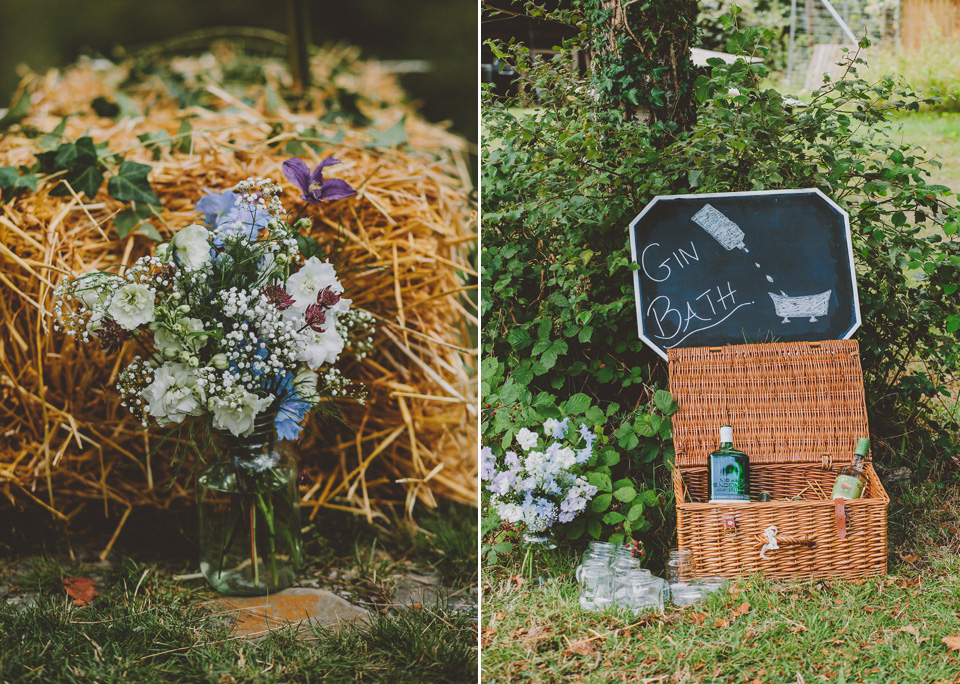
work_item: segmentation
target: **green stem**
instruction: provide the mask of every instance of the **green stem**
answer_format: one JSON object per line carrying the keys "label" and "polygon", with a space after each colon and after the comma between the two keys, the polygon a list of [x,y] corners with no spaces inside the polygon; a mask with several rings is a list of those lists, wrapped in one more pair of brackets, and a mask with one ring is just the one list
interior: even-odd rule
{"label": "green stem", "polygon": [[261,492],[256,493],[257,502],[267,524],[267,534],[269,549],[269,561],[274,585],[278,582],[276,562],[275,529],[273,513],[272,497],[268,496],[265,500]]}
{"label": "green stem", "polygon": [[237,529],[242,513],[242,502],[232,497],[229,519],[224,536],[224,540],[220,550],[218,566],[218,577],[222,572],[222,568],[225,555],[231,547],[235,538]]}
{"label": "green stem", "polygon": [[250,512],[250,541],[251,561],[253,577],[253,583],[255,587],[259,587],[259,573],[256,550],[256,507],[251,501]]}

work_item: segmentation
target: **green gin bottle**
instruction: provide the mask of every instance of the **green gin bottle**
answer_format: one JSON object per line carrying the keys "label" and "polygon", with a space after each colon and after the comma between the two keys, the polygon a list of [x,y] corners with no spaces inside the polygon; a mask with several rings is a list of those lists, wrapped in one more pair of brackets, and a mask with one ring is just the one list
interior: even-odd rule
{"label": "green gin bottle", "polygon": [[869,446],[869,438],[860,438],[857,442],[852,463],[841,470],[835,482],[832,493],[832,498],[854,499],[860,498],[867,481],[867,478],[863,471]]}
{"label": "green gin bottle", "polygon": [[750,502],[750,486],[748,458],[747,454],[733,447],[732,427],[724,425],[720,429],[720,444],[718,449],[708,456],[708,503],[725,503]]}

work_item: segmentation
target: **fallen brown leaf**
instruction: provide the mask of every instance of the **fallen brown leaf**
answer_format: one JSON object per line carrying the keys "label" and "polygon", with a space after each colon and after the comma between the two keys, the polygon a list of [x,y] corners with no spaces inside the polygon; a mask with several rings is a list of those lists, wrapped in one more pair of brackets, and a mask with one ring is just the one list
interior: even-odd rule
{"label": "fallen brown leaf", "polygon": [[867,605],[869,606],[864,606],[863,611],[871,614],[877,611],[874,607]]}
{"label": "fallen brown leaf", "polygon": [[568,654],[587,655],[595,653],[597,648],[593,641],[588,639],[581,639],[571,644],[568,649],[564,652]]}
{"label": "fallen brown leaf", "polygon": [[953,636],[944,637],[941,641],[951,650],[960,650],[960,636],[951,635]]}
{"label": "fallen brown leaf", "polygon": [[98,593],[95,582],[91,579],[86,577],[71,577],[63,579],[63,583],[68,595],[73,598],[73,605],[82,607],[91,601]]}
{"label": "fallen brown leaf", "polygon": [[904,561],[910,563],[915,563],[918,559],[918,554],[905,554],[902,552],[898,552],[898,556]]}
{"label": "fallen brown leaf", "polygon": [[727,627],[729,625],[729,621],[724,619],[717,619],[714,623],[714,627],[719,628]]}
{"label": "fallen brown leaf", "polygon": [[911,625],[903,626],[897,629],[898,632],[903,632],[908,633],[915,637],[919,634],[917,629]]}
{"label": "fallen brown leaf", "polygon": [[690,614],[691,621],[697,624],[702,624],[707,614],[703,613],[694,612]]}
{"label": "fallen brown leaf", "polygon": [[745,601],[732,611],[734,615],[745,615],[750,611],[751,607],[750,602]]}

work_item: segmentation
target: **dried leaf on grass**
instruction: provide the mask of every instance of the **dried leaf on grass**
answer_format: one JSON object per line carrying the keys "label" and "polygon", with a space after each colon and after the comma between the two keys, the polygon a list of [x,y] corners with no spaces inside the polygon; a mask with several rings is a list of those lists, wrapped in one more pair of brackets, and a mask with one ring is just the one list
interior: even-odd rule
{"label": "dried leaf on grass", "polygon": [[589,639],[582,639],[572,643],[564,652],[565,655],[569,655],[574,654],[583,656],[584,655],[590,655],[597,652],[597,648],[594,642]]}
{"label": "dried leaf on grass", "polygon": [[951,651],[956,650],[960,650],[960,636],[953,635],[942,638],[941,640]]}
{"label": "dried leaf on grass", "polygon": [[81,607],[86,605],[99,593],[96,588],[96,584],[92,579],[85,577],[69,577],[63,579],[63,584],[68,595],[73,599],[72,604]]}

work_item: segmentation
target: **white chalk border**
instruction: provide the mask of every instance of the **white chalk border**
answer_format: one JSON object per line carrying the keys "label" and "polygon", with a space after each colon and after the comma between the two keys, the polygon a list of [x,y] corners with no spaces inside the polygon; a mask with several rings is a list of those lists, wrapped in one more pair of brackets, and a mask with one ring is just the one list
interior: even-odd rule
{"label": "white chalk border", "polygon": [[[654,197],[634,219],[629,225],[631,256],[633,262],[638,263],[636,232],[636,226],[645,215],[661,200],[669,201],[690,199],[707,200],[714,198],[752,197],[779,195],[797,195],[801,194],[816,195],[839,213],[842,219],[850,267],[854,314],[854,323],[841,339],[849,339],[861,325],[861,317],[852,244],[852,236],[848,213],[816,187],[806,189],[791,189],[703,194],[663,195]],[[633,274],[639,338],[666,360],[667,352],[644,333],[640,285],[641,270],[636,270]]]}

